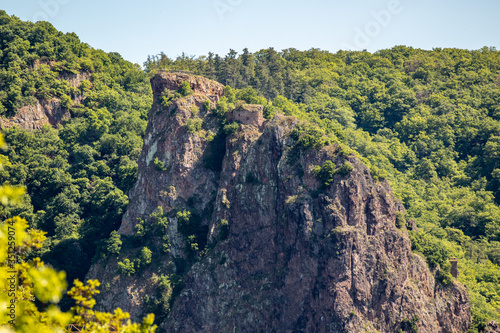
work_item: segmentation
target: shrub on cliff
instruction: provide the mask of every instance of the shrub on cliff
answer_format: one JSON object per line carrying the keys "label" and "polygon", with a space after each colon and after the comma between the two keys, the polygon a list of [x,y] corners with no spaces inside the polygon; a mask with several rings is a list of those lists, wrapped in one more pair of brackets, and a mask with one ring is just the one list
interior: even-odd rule
{"label": "shrub on cliff", "polygon": [[127,258],[124,259],[124,260],[117,263],[118,273],[121,275],[130,276],[134,274],[135,274],[136,270],[135,271],[134,263]]}
{"label": "shrub on cliff", "polygon": [[218,117],[222,118],[226,113],[234,109],[235,107],[234,103],[229,102],[227,97],[226,96],[222,96],[219,100],[216,106],[215,113]]}
{"label": "shrub on cliff", "polygon": [[141,268],[146,266],[150,264],[152,260],[152,252],[149,248],[145,247],[143,247],[140,252],[138,260],[138,268]]}
{"label": "shrub on cliff", "polygon": [[187,132],[191,134],[201,130],[202,128],[202,119],[198,118],[194,118],[196,119],[188,119],[185,126],[187,131]]}
{"label": "shrub on cliff", "polygon": [[344,161],[337,169],[335,164],[330,160],[326,160],[321,167],[317,165],[313,167],[311,171],[316,177],[320,182],[322,188],[325,188],[331,185],[332,182],[335,175],[338,174],[342,176],[347,176],[353,169],[352,165],[348,161]]}
{"label": "shrub on cliff", "polygon": [[232,122],[232,123],[225,125],[224,124],[223,131],[227,136],[229,136],[235,133],[239,130],[240,126],[237,122]]}
{"label": "shrub on cliff", "polygon": [[153,163],[155,167],[158,171],[166,171],[167,169],[164,162],[158,159],[158,157],[156,157],[153,162]]}
{"label": "shrub on cliff", "polygon": [[190,85],[188,81],[183,81],[178,91],[181,95],[182,96],[184,97],[194,93],[194,92]]}
{"label": "shrub on cliff", "polygon": [[112,254],[119,255],[121,248],[122,244],[121,237],[116,231],[112,231],[110,237],[105,243],[106,243],[106,247],[107,253]]}

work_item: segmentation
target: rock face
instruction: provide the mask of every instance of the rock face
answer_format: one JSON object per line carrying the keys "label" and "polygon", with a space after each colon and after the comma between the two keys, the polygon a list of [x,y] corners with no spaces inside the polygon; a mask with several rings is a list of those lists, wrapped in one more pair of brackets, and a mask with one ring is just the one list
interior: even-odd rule
{"label": "rock face", "polygon": [[[0,126],[3,128],[9,128],[15,126],[27,130],[36,130],[40,129],[45,125],[55,126],[64,120],[70,118],[70,114],[69,110],[61,106],[60,99],[55,97],[50,100],[39,100],[33,105],[29,105],[19,108],[15,116],[8,118],[0,118]],[[89,80],[91,76],[87,73],[71,74],[60,74],[60,79],[65,80],[69,83],[70,86],[78,88],[82,80]],[[78,95],[72,97],[73,103],[78,104],[82,102],[83,95],[76,94]]]}
{"label": "rock face", "polygon": [[[209,144],[206,138],[202,135],[188,133],[185,125],[192,117],[192,108],[200,109],[199,119],[205,119],[204,131],[210,131],[216,134],[218,129],[215,119],[211,119],[209,110],[204,110],[203,103],[208,100],[213,107],[223,93],[223,85],[200,77],[162,72],[151,79],[154,95],[154,102],[149,118],[143,150],[138,162],[140,171],[137,183],[129,195],[130,199],[130,205],[124,217],[119,232],[127,235],[131,235],[138,218],[142,218],[148,215],[159,206],[167,213],[182,201],[185,207],[188,198],[195,197],[202,199],[197,205],[202,212],[210,200],[208,194],[215,192],[217,188],[216,173],[203,166],[203,156]],[[178,90],[184,80],[191,84],[195,94],[173,101],[166,111],[157,98],[164,90]],[[160,172],[154,162],[155,158],[166,166],[168,172]]]}
{"label": "rock face", "polygon": [[[338,146],[328,146],[320,150],[300,149],[292,134],[298,123],[297,119],[278,115],[266,123],[242,122],[235,134],[212,136],[219,128],[217,117],[201,106],[207,98],[216,101],[222,92],[220,85],[201,78],[191,78],[189,83],[205,87],[193,95],[172,101],[166,109],[156,100],[151,111],[144,147],[140,158],[138,182],[130,194],[130,204],[119,231],[124,239],[133,234],[138,218],[145,219],[160,205],[170,222],[164,232],[170,239],[170,252],[154,252],[154,263],[130,277],[116,275],[118,258],[101,259],[91,268],[88,277],[99,279],[110,287],[98,301],[100,307],[108,310],[119,306],[135,318],[147,312],[152,299],[168,294],[170,301],[160,312],[160,332],[378,332],[410,331],[415,325],[420,332],[467,332],[471,318],[466,288],[456,282],[446,286],[438,283],[421,256],[413,254],[407,232],[395,227],[396,213],[405,209],[395,201],[387,182],[374,182],[368,169],[354,156],[345,154]],[[339,166],[347,161],[354,168],[346,175],[336,174],[332,184],[325,188],[310,171],[328,160]],[[194,254],[182,232],[179,211],[186,210],[198,216],[199,250]],[[152,79],[153,90],[158,97],[162,90],[178,86],[179,76],[163,73]],[[158,276],[165,273],[183,277],[182,286],[172,293],[160,288]],[[202,129],[190,132],[186,125],[193,120],[193,113],[202,120]],[[157,248],[157,238],[151,237],[148,248]],[[222,150],[216,148],[222,139]],[[121,250],[130,253],[137,250]]]}
{"label": "rock face", "polygon": [[166,72],[162,71],[153,78],[152,82],[152,89],[155,96],[159,96],[165,89],[170,90],[178,90],[180,87],[182,82],[187,81],[195,93],[202,94],[212,99],[212,101],[216,103],[223,94],[223,86],[216,82],[208,80],[202,77],[190,75],[182,72]]}
{"label": "rock face", "polygon": [[263,110],[263,106],[259,105],[250,105],[246,104],[241,106],[229,113],[227,117],[229,121],[235,121],[247,125],[258,127],[260,128],[264,123]]}

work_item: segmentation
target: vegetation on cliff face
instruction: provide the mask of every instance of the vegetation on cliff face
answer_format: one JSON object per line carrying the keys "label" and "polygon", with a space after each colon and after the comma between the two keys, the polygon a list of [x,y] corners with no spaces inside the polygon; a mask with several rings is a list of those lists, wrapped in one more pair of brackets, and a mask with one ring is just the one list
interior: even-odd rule
{"label": "vegetation on cliff face", "polygon": [[[374,53],[340,51],[335,54],[315,49],[304,51],[289,49],[278,52],[271,48],[252,53],[245,49],[241,55],[232,50],[224,57],[212,54],[196,58],[182,56],[172,61],[163,54],[148,58],[144,71],[113,53],[96,50],[81,42],[75,34],[61,34],[49,24],[23,22],[0,11],[0,114],[11,117],[17,109],[38,99],[61,98],[73,117],[56,128],[46,127],[39,131],[29,132],[15,128],[5,130],[4,134],[10,148],[2,157],[4,168],[0,172],[1,182],[25,186],[27,190],[20,205],[3,207],[0,215],[4,220],[18,215],[26,219],[31,227],[46,231],[48,236],[41,253],[50,264],[67,271],[68,281],[84,276],[97,247],[103,254],[119,252],[117,235],[109,233],[117,229],[128,202],[127,193],[136,181],[137,164],[152,98],[147,76],[159,69],[185,69],[231,86],[220,101],[216,112],[223,114],[236,106],[238,100],[265,105],[264,112],[268,119],[277,113],[295,116],[311,124],[297,135],[298,143],[307,148],[324,145],[326,140],[341,143],[346,152],[352,147],[363,157],[375,177],[388,179],[407,210],[406,219],[415,219],[420,230],[412,236],[413,248],[426,255],[430,266],[446,269],[449,257],[459,258],[460,281],[468,286],[471,297],[474,329],[479,332],[487,320],[500,319],[500,134],[500,52],[486,48],[475,51],[452,49],[421,50],[400,46]],[[88,73],[91,78],[74,91],[63,78],[65,73]],[[316,172],[326,186],[336,170],[322,164]],[[83,103],[75,107],[70,101],[77,94],[83,94]],[[182,94],[190,94],[186,86]]]}

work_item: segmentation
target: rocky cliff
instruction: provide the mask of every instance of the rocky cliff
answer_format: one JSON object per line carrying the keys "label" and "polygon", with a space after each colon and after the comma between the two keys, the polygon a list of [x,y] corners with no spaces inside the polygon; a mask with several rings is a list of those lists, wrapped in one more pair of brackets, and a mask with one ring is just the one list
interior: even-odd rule
{"label": "rocky cliff", "polygon": [[[8,128],[16,126],[22,129],[29,130],[36,130],[40,129],[45,125],[55,126],[71,116],[69,110],[61,105],[60,98],[54,97],[49,100],[38,100],[32,105],[27,105],[17,110],[16,114],[12,117],[0,117],[0,128]],[[80,73],[76,74],[68,73],[60,73],[59,79],[67,81],[70,87],[78,88],[83,80],[90,80],[90,74],[86,73]],[[77,93],[72,96],[72,102],[75,104],[80,104],[83,98],[82,94]]]}
{"label": "rocky cliff", "polygon": [[[222,93],[222,85],[202,78],[162,72],[151,80],[156,100],[151,111],[143,150],[139,162],[138,180],[130,195],[130,204],[119,231],[124,242],[119,256],[109,255],[96,261],[87,277],[101,279],[105,288],[97,304],[106,310],[119,306],[136,317],[153,310],[159,319],[161,332],[378,332],[410,331],[417,326],[420,332],[466,332],[470,324],[470,310],[466,288],[456,282],[445,286],[437,281],[422,258],[412,253],[407,231],[396,227],[396,214],[405,210],[395,200],[387,183],[374,181],[366,167],[355,157],[332,144],[321,149],[300,149],[295,133],[299,120],[279,115],[264,123],[259,106],[242,106],[225,117],[238,123],[237,130],[221,130],[221,120],[212,110]],[[322,184],[312,172],[314,166],[320,166],[330,160],[338,167],[347,163],[353,166],[335,174],[331,185]],[[195,94],[169,101],[163,97],[180,87],[181,81],[188,81]],[[136,258],[135,273],[124,274],[124,262]],[[152,251],[152,258],[144,263],[144,247]]]}

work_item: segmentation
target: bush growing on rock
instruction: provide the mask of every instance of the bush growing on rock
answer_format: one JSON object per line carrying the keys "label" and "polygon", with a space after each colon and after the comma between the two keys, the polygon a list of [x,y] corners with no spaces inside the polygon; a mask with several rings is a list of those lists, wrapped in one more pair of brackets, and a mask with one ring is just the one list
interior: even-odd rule
{"label": "bush growing on rock", "polygon": [[353,169],[352,165],[348,161],[344,161],[338,169],[336,166],[331,160],[327,160],[321,167],[317,165],[313,167],[312,172],[320,182],[323,189],[330,186],[333,181],[334,175],[338,174],[342,176],[347,176]]}
{"label": "bush growing on rock", "polygon": [[178,91],[181,95],[183,97],[187,96],[194,93],[194,92],[191,87],[188,81],[183,81]]}
{"label": "bush growing on rock", "polygon": [[186,126],[187,132],[191,134],[201,130],[202,126],[202,119],[198,118],[194,119],[188,119],[185,126]]}
{"label": "bush growing on rock", "polygon": [[106,242],[106,249],[109,254],[113,254],[118,255],[120,252],[122,244],[121,237],[116,231],[112,231],[110,237]]}
{"label": "bush growing on rock", "polygon": [[126,258],[122,261],[118,262],[118,273],[122,275],[130,276],[134,274],[135,274],[135,272],[134,263],[127,258]]}

